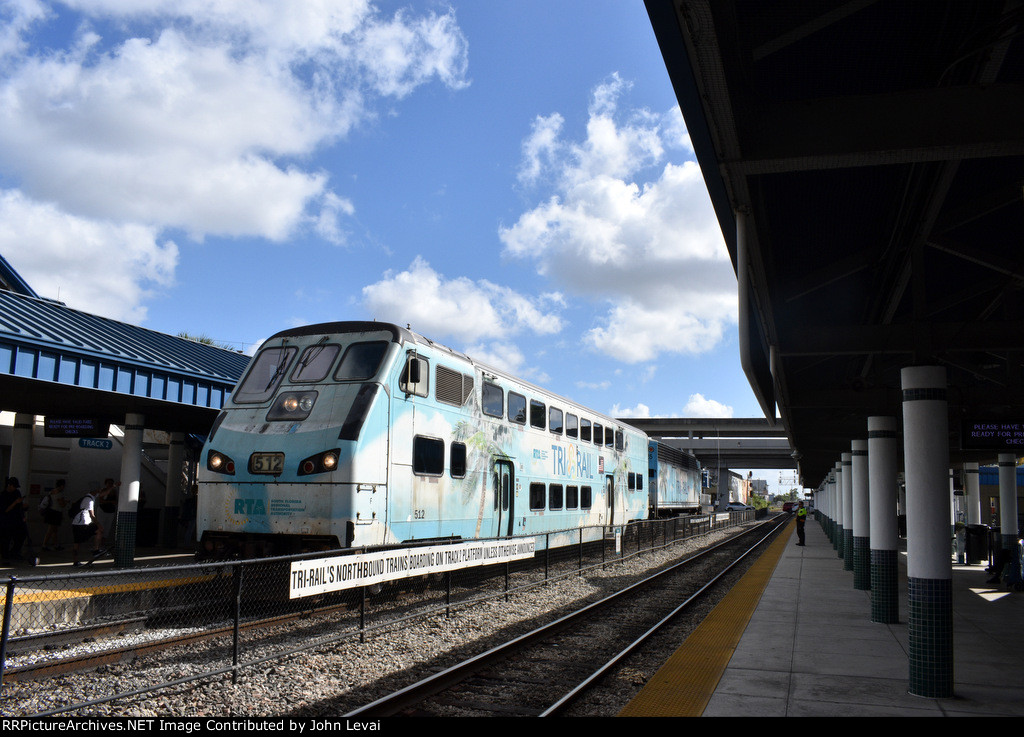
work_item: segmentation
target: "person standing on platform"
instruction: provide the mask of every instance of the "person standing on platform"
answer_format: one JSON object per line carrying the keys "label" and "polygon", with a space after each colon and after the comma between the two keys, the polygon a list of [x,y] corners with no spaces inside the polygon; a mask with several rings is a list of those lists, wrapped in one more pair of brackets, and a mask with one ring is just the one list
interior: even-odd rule
{"label": "person standing on platform", "polygon": [[88,493],[78,502],[78,511],[72,521],[73,539],[73,563],[75,567],[80,566],[79,553],[81,543],[93,540],[94,547],[89,563],[101,552],[101,542],[103,535],[103,526],[99,523],[95,511],[96,502],[93,493]]}
{"label": "person standing on platform", "polygon": [[803,500],[798,503],[798,508],[796,514],[797,529],[798,541],[797,545],[801,546],[805,546],[805,528],[807,513]]}
{"label": "person standing on platform", "polygon": [[47,527],[43,538],[42,547],[43,551],[59,551],[64,549],[59,543],[59,529],[67,502],[64,493],[66,482],[62,479],[55,482],[55,487],[40,499],[39,510]]}
{"label": "person standing on platform", "polygon": [[97,521],[106,534],[106,544],[113,544],[114,529],[119,498],[119,492],[120,482],[115,483],[112,478],[106,478],[103,487],[93,494],[95,500],[96,512],[98,512]]}
{"label": "person standing on platform", "polygon": [[27,537],[27,526],[25,522],[25,506],[20,489],[20,483],[16,477],[9,477],[6,482],[4,490],[0,493],[0,554],[4,565],[9,565],[13,562],[20,559],[22,547]]}

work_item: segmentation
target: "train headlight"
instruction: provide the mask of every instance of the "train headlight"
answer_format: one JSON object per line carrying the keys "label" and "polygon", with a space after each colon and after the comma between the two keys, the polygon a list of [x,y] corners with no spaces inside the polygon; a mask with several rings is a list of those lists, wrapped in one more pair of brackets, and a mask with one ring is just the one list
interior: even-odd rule
{"label": "train headlight", "polygon": [[332,471],[337,467],[338,460],[338,456],[337,452],[332,451],[324,454],[323,453],[322,464],[325,470]]}
{"label": "train headlight", "polygon": [[323,452],[305,459],[299,464],[298,475],[301,476],[323,473],[327,473],[333,471],[338,467],[340,451],[337,448],[332,450]]}
{"label": "train headlight", "polygon": [[233,460],[229,457],[217,451],[211,450],[208,455],[207,464],[208,470],[218,473],[229,475],[234,475],[235,471],[235,465]]}
{"label": "train headlight", "polygon": [[267,414],[266,421],[297,421],[305,419],[310,413],[319,394],[315,391],[307,391],[303,392],[285,392],[279,395]]}

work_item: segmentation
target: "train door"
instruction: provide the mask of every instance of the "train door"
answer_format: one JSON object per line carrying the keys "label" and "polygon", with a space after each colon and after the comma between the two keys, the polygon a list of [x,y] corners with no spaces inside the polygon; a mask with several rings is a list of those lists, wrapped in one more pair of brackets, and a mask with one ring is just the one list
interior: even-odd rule
{"label": "train door", "polygon": [[514,501],[514,473],[513,464],[506,460],[495,460],[493,466],[493,478],[492,482],[493,490],[495,527],[498,537],[504,537],[513,535]]}
{"label": "train door", "polygon": [[616,523],[614,511],[615,510],[614,489],[614,476],[610,475],[606,475],[605,482],[605,493],[607,508],[607,513],[606,517],[608,521],[607,524],[612,525]]}

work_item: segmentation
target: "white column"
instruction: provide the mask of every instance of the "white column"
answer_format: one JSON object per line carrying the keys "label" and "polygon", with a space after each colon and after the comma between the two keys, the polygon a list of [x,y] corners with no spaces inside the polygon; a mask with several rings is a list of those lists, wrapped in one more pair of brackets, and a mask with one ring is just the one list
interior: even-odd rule
{"label": "white column", "polygon": [[852,453],[842,453],[842,483],[844,530],[844,540],[843,544],[844,556],[844,570],[853,571],[854,567],[853,538],[853,528],[854,522],[853,505]]}
{"label": "white column", "polygon": [[18,413],[15,416],[15,422],[12,434],[12,444],[10,460],[10,471],[8,476],[17,478],[24,496],[29,494],[29,477],[31,465],[31,455],[33,442],[34,414]]}
{"label": "white column", "polygon": [[999,503],[999,519],[1003,550],[1013,550],[1016,546],[1018,535],[1016,479],[1016,457],[1012,454],[998,454]]}
{"label": "white column", "polygon": [[868,447],[866,438],[852,441],[851,465],[852,473],[851,481],[853,501],[852,507],[853,517],[853,554],[854,588],[860,590],[871,590],[870,549],[870,525],[868,483]]}
{"label": "white column", "polygon": [[968,462],[964,464],[964,479],[967,521],[967,525],[974,525],[981,524],[981,507],[979,473],[979,464],[976,462]]}
{"label": "white column", "polygon": [[144,423],[144,416],[140,414],[127,413],[125,423],[122,454],[121,479],[116,528],[115,556],[115,566],[126,567],[133,564],[138,520],[138,506],[141,484],[141,460]]}
{"label": "white column", "polygon": [[872,621],[882,623],[898,623],[898,566],[899,544],[897,517],[897,481],[898,471],[897,418],[888,416],[868,417],[868,459],[870,514],[870,534]]}
{"label": "white column", "polygon": [[168,450],[167,476],[166,481],[162,539],[165,547],[173,548],[177,546],[178,532],[178,523],[180,511],[182,470],[182,463],[184,452],[184,433],[175,432],[170,434]]}
{"label": "white column", "polygon": [[949,443],[945,368],[936,366],[906,367],[901,372],[903,394],[904,444],[907,508],[908,598],[909,613],[908,628],[910,678],[909,691],[915,695],[937,698],[953,697],[952,598],[951,586],[952,572],[948,491]]}

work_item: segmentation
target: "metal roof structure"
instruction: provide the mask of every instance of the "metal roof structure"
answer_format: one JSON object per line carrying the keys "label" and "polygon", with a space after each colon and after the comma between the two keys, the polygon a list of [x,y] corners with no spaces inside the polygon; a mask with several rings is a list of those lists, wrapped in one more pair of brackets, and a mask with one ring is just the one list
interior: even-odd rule
{"label": "metal roof structure", "polygon": [[947,368],[951,461],[992,460],[996,453],[961,451],[960,419],[1021,420],[1024,401],[1024,250],[1020,243],[1024,221],[1024,7],[1014,2],[941,0],[914,2],[902,0],[646,0],[647,8],[737,275],[740,298],[740,338],[743,367],[767,418],[779,417],[799,457],[805,485],[816,486],[855,438],[865,438],[868,415],[900,415],[900,368],[912,365],[940,365]]}
{"label": "metal roof structure", "polygon": [[249,362],[249,356],[71,309],[63,304],[17,292],[0,290],[0,393],[3,410],[44,415],[87,416],[122,425],[127,412],[142,413],[148,428],[175,431],[205,433]]}

